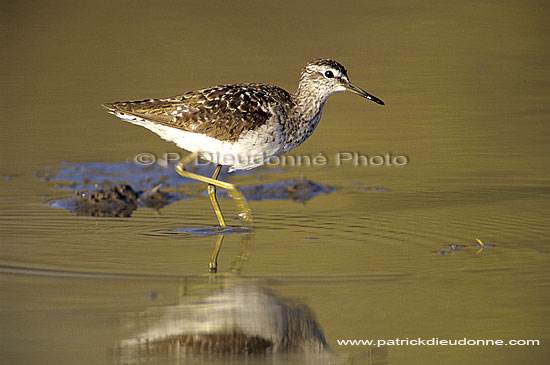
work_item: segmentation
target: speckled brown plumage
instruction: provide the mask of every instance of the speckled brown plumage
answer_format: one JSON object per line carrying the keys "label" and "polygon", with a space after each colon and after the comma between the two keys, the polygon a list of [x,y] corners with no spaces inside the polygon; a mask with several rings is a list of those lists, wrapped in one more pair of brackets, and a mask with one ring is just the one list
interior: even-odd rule
{"label": "speckled brown plumage", "polygon": [[263,125],[273,116],[271,110],[281,109],[283,105],[290,108],[293,104],[290,94],[281,88],[266,84],[248,84],[223,85],[189,92],[185,94],[163,99],[151,99],[139,101],[110,103],[102,105],[111,112],[132,115],[157,123],[195,133],[203,134],[224,141],[236,141],[243,132],[249,130],[254,130]]}

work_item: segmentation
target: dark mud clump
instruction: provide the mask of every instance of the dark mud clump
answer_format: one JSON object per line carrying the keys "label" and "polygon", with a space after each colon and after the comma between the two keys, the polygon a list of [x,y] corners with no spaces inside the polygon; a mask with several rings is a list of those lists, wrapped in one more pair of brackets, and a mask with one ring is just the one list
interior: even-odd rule
{"label": "dark mud clump", "polygon": [[173,201],[175,199],[171,195],[160,191],[160,185],[148,191],[142,192],[134,190],[130,185],[121,184],[92,191],[76,191],[73,197],[56,201],[54,205],[60,207],[71,210],[81,216],[114,217],[129,217],[140,205],[158,210]]}
{"label": "dark mud clump", "polygon": [[140,196],[138,200],[140,204],[140,206],[150,208],[158,211],[165,206],[176,200],[176,198],[174,195],[164,192],[160,191],[161,184],[150,190],[143,192]]}
{"label": "dark mud clump", "polygon": [[111,217],[129,217],[137,207],[138,193],[132,189],[130,185],[118,185],[104,189],[95,191],[76,191],[75,196],[67,201],[68,209],[72,202],[72,210],[79,215],[88,216]]}
{"label": "dark mud clump", "polygon": [[328,185],[317,184],[306,178],[293,180],[281,181],[273,183],[260,184],[256,184],[241,188],[241,190],[247,199],[252,200],[290,200],[300,202],[305,202],[311,199],[321,193],[329,193],[335,190],[335,188]]}

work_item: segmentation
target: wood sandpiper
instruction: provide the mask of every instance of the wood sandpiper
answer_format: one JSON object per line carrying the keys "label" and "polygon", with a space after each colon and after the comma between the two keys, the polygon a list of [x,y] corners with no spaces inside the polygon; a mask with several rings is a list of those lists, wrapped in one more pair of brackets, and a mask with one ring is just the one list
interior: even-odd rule
{"label": "wood sandpiper", "polygon": [[[217,179],[223,166],[229,166],[229,171],[254,168],[268,162],[270,158],[284,154],[300,145],[311,135],[318,124],[327,98],[333,94],[347,90],[383,106],[384,102],[351,83],[346,70],[340,63],[329,59],[317,59],[308,63],[302,70],[297,90],[291,94],[279,87],[267,84],[249,83],[216,86],[162,99],[150,99],[139,101],[107,103],[102,105],[111,113],[120,118],[149,129],[164,139],[192,153],[176,164],[176,171],[182,176],[200,181],[208,184],[208,193],[221,228],[227,227],[216,197],[216,187],[226,189],[239,206],[241,219],[251,223],[251,213],[244,197],[234,185]],[[198,156],[218,165],[211,178],[190,172],[184,168]]]}

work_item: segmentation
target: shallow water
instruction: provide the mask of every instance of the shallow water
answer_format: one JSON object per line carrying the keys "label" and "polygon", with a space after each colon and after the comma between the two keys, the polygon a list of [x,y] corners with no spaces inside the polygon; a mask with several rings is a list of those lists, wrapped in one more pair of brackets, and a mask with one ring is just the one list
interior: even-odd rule
{"label": "shallow water", "polygon": [[[182,303],[201,303],[229,280],[243,280],[309,308],[336,357],[322,361],[370,363],[543,363],[550,353],[548,327],[550,228],[549,100],[550,92],[548,6],[545,2],[419,2],[371,4],[356,2],[336,5],[319,0],[314,4],[286,2],[192,3],[58,3],[46,5],[22,2],[1,5],[4,53],[1,59],[2,91],[1,208],[1,355],[4,363],[133,363],[145,358],[121,356],[116,350],[123,340],[144,332],[129,320],[149,312],[148,323],[161,322],[163,311]],[[83,217],[47,203],[72,196],[79,185],[62,186],[54,179],[44,179],[65,167],[92,164],[102,167],[132,162],[139,153],[150,153],[163,160],[181,151],[147,131],[114,118],[99,107],[102,102],[169,96],[201,87],[230,82],[270,82],[293,92],[301,66],[315,57],[331,57],[345,64],[352,81],[386,102],[383,107],[348,94],[331,96],[315,134],[290,155],[328,158],[325,166],[270,166],[245,174],[223,175],[241,186],[305,178],[336,190],[302,202],[289,199],[262,199],[249,201],[255,221],[253,230],[241,229],[234,203],[222,195],[220,203],[233,229],[225,235],[217,275],[208,274],[208,260],[216,242],[216,219],[201,184],[184,184],[179,193],[190,195],[159,210],[139,208],[128,218]],[[539,339],[541,346],[340,346],[338,339]],[[170,352],[149,358],[150,362],[317,363],[294,354],[237,357],[188,357]],[[407,156],[405,166],[354,166],[353,160],[337,161],[356,153],[367,156]],[[155,185],[137,170],[134,184]],[[87,174],[88,184],[101,174],[97,170]],[[481,251],[476,238],[487,244]]]}

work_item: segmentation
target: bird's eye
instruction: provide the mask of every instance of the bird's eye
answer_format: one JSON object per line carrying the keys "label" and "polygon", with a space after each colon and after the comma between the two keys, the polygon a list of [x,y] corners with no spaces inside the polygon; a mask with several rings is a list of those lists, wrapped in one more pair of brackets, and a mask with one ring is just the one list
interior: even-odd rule
{"label": "bird's eye", "polygon": [[333,78],[334,76],[333,72],[329,70],[330,71],[326,71],[324,74],[326,78]]}

